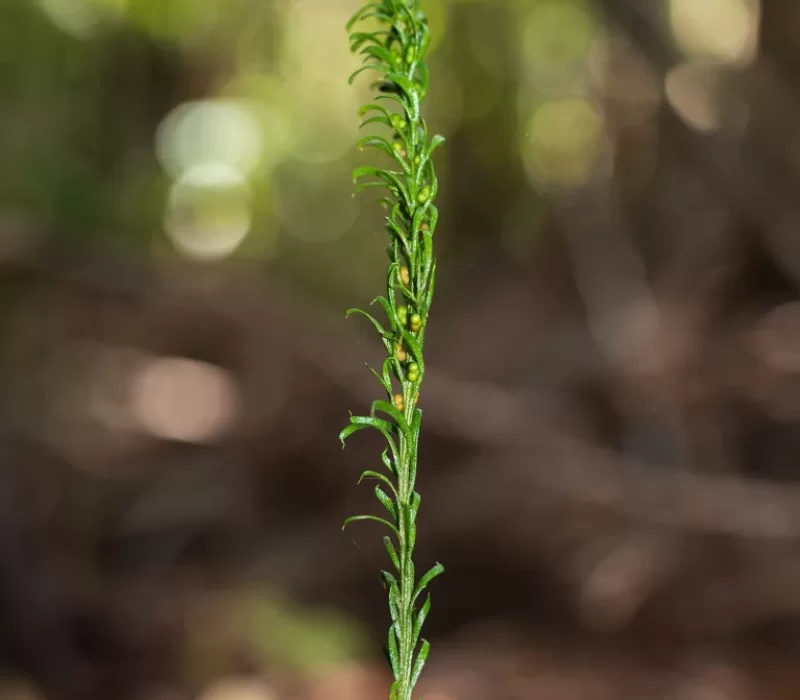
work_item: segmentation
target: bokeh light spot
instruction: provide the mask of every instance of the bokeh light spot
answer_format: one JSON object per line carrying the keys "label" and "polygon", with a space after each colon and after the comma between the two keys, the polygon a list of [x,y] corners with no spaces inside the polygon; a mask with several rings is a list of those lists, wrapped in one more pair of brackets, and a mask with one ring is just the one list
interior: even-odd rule
{"label": "bokeh light spot", "polygon": [[250,190],[243,176],[235,170],[223,164],[198,165],[187,172],[173,185],[169,195],[164,224],[168,235],[177,248],[187,256],[203,260],[219,260],[232,254],[243,241],[251,227],[251,197]]}
{"label": "bokeh light spot", "polygon": [[540,4],[531,11],[525,22],[523,33],[523,58],[529,79],[541,90],[548,91],[555,89],[562,91],[567,85],[581,83],[584,65],[594,41],[599,37],[601,28],[590,6],[581,0],[550,0]]}
{"label": "bokeh light spot", "polygon": [[746,64],[752,61],[756,53],[760,15],[760,6],[758,0],[669,0],[670,18],[671,27],[677,43],[689,57],[711,59],[730,64]]}
{"label": "bokeh light spot", "polygon": [[693,130],[702,133],[711,133],[717,131],[721,126],[722,117],[718,102],[719,80],[719,66],[700,62],[686,61],[672,68],[665,77],[665,93],[669,104],[682,121]]}
{"label": "bokeh light spot", "polygon": [[223,89],[222,94],[236,103],[246,107],[250,118],[254,119],[260,126],[262,150],[259,167],[263,170],[272,170],[287,158],[297,143],[296,122],[291,113],[291,98],[289,87],[273,74],[264,72],[250,72],[236,75]]}
{"label": "bokeh light spot", "polygon": [[590,177],[602,152],[605,139],[603,120],[597,109],[583,98],[545,102],[535,112],[529,123],[524,151],[525,160],[528,173],[534,183],[539,185],[576,186]]}
{"label": "bokeh light spot", "polygon": [[208,442],[220,437],[230,428],[240,408],[240,398],[237,386],[228,372],[214,365],[183,357],[155,357],[143,361],[131,380],[129,396],[130,411],[140,429],[156,437],[186,442],[201,443]]}
{"label": "bokeh light spot", "polygon": [[224,4],[219,0],[127,0],[126,13],[129,19],[153,36],[161,39],[182,41],[191,40],[208,33],[221,18]]}
{"label": "bokeh light spot", "polygon": [[208,687],[205,691],[201,693],[198,700],[278,700],[278,697],[267,684],[257,678],[241,678],[232,677],[219,680]]}
{"label": "bokeh light spot", "polygon": [[224,163],[242,173],[248,173],[256,167],[264,150],[264,136],[258,119],[243,101],[228,100],[210,100],[182,104],[171,112],[159,126],[156,136],[156,152],[163,166],[173,177],[179,177],[186,171],[200,165],[211,163]]}
{"label": "bokeh light spot", "polygon": [[50,20],[56,26],[64,32],[77,38],[88,38],[94,34],[102,19],[102,9],[92,0],[35,0],[40,9]]}

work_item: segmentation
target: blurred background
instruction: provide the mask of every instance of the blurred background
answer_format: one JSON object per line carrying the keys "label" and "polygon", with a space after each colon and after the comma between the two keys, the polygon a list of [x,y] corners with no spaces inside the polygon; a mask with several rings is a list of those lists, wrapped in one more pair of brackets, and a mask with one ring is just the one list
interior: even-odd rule
{"label": "blurred background", "polygon": [[[449,141],[436,160],[440,181],[439,282],[426,355],[418,567],[442,560],[448,572],[435,582],[428,632],[434,648],[419,691],[428,700],[617,700],[780,700],[800,697],[800,484],[800,3],[790,0],[422,0],[433,31],[428,123]],[[362,364],[382,356],[369,324],[343,318],[346,307],[366,304],[384,286],[386,242],[376,196],[352,197],[351,170],[368,156],[356,152],[357,109],[367,98],[369,79],[346,85],[354,60],[343,27],[359,0],[0,0],[0,698],[175,700],[370,700],[384,696],[389,683],[380,651],[389,617],[378,573],[385,560],[378,532],[368,524],[341,532],[343,517],[374,507],[355,479],[379,459],[379,442],[360,435],[342,452],[337,437],[350,409],[362,411],[380,390]]]}

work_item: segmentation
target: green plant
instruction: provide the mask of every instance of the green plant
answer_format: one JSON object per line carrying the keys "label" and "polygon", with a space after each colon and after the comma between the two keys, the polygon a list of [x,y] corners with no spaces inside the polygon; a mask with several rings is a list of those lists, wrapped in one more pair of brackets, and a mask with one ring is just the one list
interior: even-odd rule
{"label": "green plant", "polygon": [[[389,446],[381,453],[386,472],[366,470],[360,478],[379,481],[374,493],[390,519],[369,515],[352,516],[345,521],[374,520],[387,527],[393,535],[382,538],[395,573],[382,571],[392,620],[386,650],[394,678],[389,694],[390,700],[409,700],[428,656],[430,645],[419,634],[432,605],[429,593],[422,599],[431,580],[445,570],[438,562],[417,580],[413,558],[420,496],[415,487],[422,411],[416,406],[425,372],[423,346],[434,289],[436,266],[433,251],[433,237],[439,215],[433,202],[438,189],[431,154],[445,139],[437,135],[430,138],[419,108],[428,88],[428,69],[424,59],[430,36],[427,21],[420,7],[420,0],[384,0],[365,5],[348,23],[352,51],[363,57],[363,64],[350,78],[350,82],[362,72],[375,70],[383,75],[373,86],[379,94],[360,110],[363,126],[375,124],[390,128],[392,140],[374,134],[360,139],[359,148],[376,148],[390,157],[399,169],[364,166],[355,169],[356,192],[372,187],[385,188],[389,194],[380,201],[388,212],[384,224],[390,239],[386,295],[375,298],[387,317],[386,327],[367,311],[350,309],[347,314],[358,313],[370,319],[388,352],[380,373],[369,367],[387,393],[387,399],[373,402],[369,416],[351,416],[349,424],[340,434],[342,444],[352,433],[370,427],[382,434]],[[352,31],[360,21],[376,21],[380,28],[373,31]]]}

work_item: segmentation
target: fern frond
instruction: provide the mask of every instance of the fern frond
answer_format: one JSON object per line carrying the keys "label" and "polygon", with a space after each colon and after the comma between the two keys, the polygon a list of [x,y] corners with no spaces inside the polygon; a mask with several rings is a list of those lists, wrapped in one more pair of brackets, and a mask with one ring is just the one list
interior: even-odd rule
{"label": "fern frond", "polygon": [[[388,492],[376,485],[374,494],[390,519],[369,515],[352,516],[345,521],[372,520],[388,526],[397,538],[384,537],[385,549],[400,578],[382,572],[388,587],[391,624],[388,634],[386,651],[395,680],[389,690],[389,700],[409,700],[428,656],[430,644],[419,635],[432,606],[429,594],[420,606],[417,601],[430,582],[445,570],[438,562],[417,581],[413,559],[420,496],[415,489],[422,412],[416,407],[424,374],[424,338],[433,297],[435,274],[433,239],[439,217],[434,202],[439,186],[430,156],[445,140],[438,134],[429,139],[427,125],[419,110],[427,91],[429,72],[424,58],[431,34],[418,0],[383,0],[364,5],[348,23],[351,50],[361,57],[363,65],[350,76],[351,83],[364,72],[377,72],[380,78],[371,86],[379,93],[359,111],[361,126],[374,125],[388,129],[390,135],[369,135],[359,140],[359,148],[375,148],[399,166],[399,170],[364,165],[355,170],[356,192],[373,187],[384,189],[388,195],[381,200],[389,212],[384,224],[389,238],[386,294],[376,298],[388,321],[384,324],[371,315],[357,309],[347,311],[364,315],[378,332],[388,351],[381,375],[372,370],[392,400],[373,401],[369,416],[353,416],[340,435],[342,442],[353,433],[369,426],[381,432],[388,444],[381,458],[391,477],[369,470],[361,475],[389,486]],[[370,33],[353,29],[365,20],[377,20],[381,28]]]}

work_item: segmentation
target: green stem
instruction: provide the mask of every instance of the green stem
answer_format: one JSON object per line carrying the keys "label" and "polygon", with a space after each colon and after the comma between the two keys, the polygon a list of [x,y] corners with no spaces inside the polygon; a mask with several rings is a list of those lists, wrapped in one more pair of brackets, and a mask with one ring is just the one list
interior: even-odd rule
{"label": "green stem", "polygon": [[[408,575],[412,566],[413,548],[407,540],[407,515],[410,504],[410,495],[413,491],[413,483],[411,483],[410,465],[407,449],[403,450],[404,463],[403,478],[404,483],[400,493],[400,507],[399,512],[401,539],[401,560],[402,564],[400,596],[402,602],[401,619],[402,641],[402,656],[401,700],[411,700],[411,695],[413,688],[411,681],[411,675],[413,663],[413,649],[410,631],[413,624],[413,609],[412,605],[413,585],[413,577]],[[403,437],[404,447],[408,448]]]}

